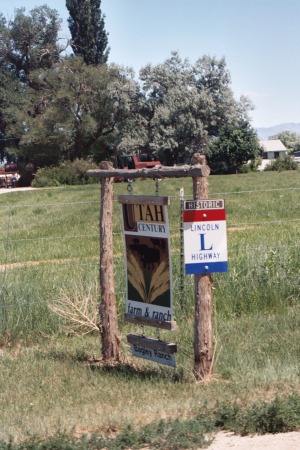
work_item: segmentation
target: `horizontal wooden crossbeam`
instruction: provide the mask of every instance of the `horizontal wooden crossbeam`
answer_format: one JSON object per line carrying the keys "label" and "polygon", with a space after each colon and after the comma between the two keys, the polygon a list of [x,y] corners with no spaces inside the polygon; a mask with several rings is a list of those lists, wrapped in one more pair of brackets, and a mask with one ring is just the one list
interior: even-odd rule
{"label": "horizontal wooden crossbeam", "polygon": [[170,203],[170,198],[167,196],[156,196],[134,195],[119,195],[118,198],[118,202],[124,204],[124,203],[129,204],[133,204],[152,205],[169,205]]}
{"label": "horizontal wooden crossbeam", "polygon": [[172,167],[166,166],[157,166],[153,168],[149,169],[128,170],[122,169],[110,169],[106,170],[100,169],[96,169],[88,170],[87,173],[88,176],[96,178],[105,178],[122,177],[126,179],[147,178],[168,178],[191,177],[207,177],[210,173],[210,168],[205,164],[192,165],[194,166],[189,165],[177,166]]}

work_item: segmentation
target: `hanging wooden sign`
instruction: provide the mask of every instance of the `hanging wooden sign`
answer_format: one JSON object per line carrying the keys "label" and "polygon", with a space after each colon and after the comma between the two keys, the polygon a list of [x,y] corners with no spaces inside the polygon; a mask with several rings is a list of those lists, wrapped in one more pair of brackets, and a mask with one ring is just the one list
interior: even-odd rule
{"label": "hanging wooden sign", "polygon": [[131,346],[131,351],[133,356],[173,367],[176,367],[176,363],[174,353],[178,352],[177,351],[177,345],[174,343],[170,343],[163,341],[146,338],[147,337],[129,334],[126,339]]}
{"label": "hanging wooden sign", "polygon": [[170,254],[168,212],[169,197],[149,196],[119,195],[118,200],[122,207],[122,219],[126,258],[126,301],[125,320],[132,322],[167,329],[175,329],[176,325],[173,319],[172,296],[172,284]]}

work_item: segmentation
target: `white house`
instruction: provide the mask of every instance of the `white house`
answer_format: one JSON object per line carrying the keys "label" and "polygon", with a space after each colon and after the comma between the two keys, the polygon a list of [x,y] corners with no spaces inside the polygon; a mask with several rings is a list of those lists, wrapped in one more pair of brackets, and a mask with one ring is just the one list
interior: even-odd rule
{"label": "white house", "polygon": [[288,154],[288,151],[282,142],[278,139],[271,139],[269,140],[262,140],[261,139],[260,144],[263,149],[263,156],[262,163],[258,168],[259,170],[263,170],[266,166],[276,159],[280,157],[284,156]]}

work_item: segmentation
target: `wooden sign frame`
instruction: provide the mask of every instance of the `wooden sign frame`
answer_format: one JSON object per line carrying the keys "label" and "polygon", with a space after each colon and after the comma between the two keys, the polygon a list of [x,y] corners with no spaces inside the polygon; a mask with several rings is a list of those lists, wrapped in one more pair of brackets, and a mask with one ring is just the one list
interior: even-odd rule
{"label": "wooden sign frame", "polygon": [[[101,178],[100,242],[100,288],[101,299],[99,307],[101,340],[102,344],[102,356],[104,361],[118,361],[120,357],[120,339],[118,335],[118,322],[116,301],[113,264],[112,225],[113,195],[113,182],[115,177],[123,177],[128,179],[147,178],[153,179],[191,177],[193,181],[193,191],[194,201],[208,199],[208,177],[210,173],[210,169],[203,154],[195,153],[192,157],[190,166],[167,167],[163,166],[151,169],[131,170],[115,170],[110,161],[102,161],[99,169],[86,171],[89,177]],[[212,281],[209,274],[194,274],[195,296],[194,329],[194,367],[193,372],[196,380],[204,380],[211,375],[213,360],[212,327]]]}

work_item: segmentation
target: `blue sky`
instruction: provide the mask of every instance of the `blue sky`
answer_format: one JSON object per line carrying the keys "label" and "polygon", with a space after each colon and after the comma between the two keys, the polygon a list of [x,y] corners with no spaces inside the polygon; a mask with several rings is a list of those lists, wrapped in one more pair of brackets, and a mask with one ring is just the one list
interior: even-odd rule
{"label": "blue sky", "polygon": [[[101,5],[102,12],[106,15],[105,23],[109,36],[109,44],[111,48],[109,61],[133,67],[137,74],[141,67],[149,63],[153,65],[164,62],[174,50],[179,52],[182,58],[188,58],[192,63],[205,54],[219,58],[224,57],[231,76],[233,90],[236,98],[243,94],[249,96],[256,108],[251,114],[253,127],[266,127],[289,122],[300,123],[300,0],[102,0]],[[66,21],[68,14],[64,0],[0,0],[0,10],[6,18],[13,17],[15,7],[25,6],[27,13],[34,7],[47,3],[50,8],[57,9],[64,22],[62,35],[67,36],[68,30]]]}

